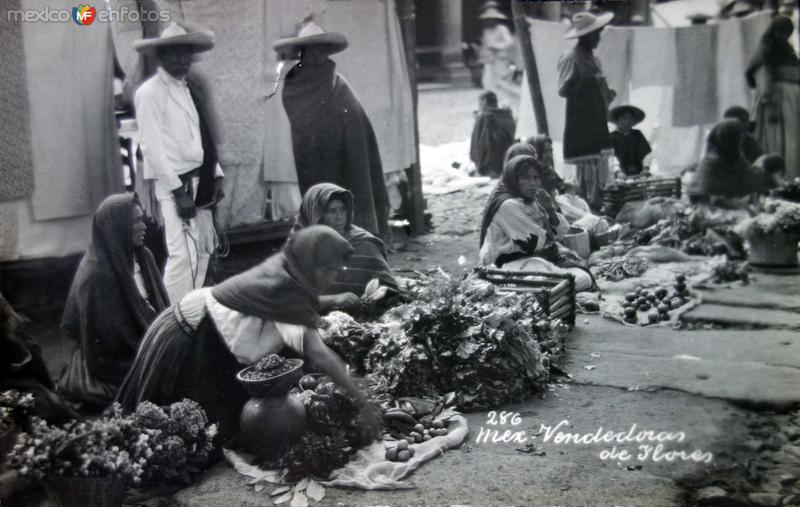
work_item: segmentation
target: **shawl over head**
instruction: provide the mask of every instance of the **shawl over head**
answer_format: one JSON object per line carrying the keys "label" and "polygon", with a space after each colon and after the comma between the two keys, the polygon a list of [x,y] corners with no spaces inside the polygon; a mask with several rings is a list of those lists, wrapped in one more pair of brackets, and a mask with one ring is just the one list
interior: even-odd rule
{"label": "shawl over head", "polygon": [[536,149],[532,144],[523,141],[512,144],[507,150],[505,154],[504,160],[504,164],[507,164],[511,159],[521,155],[525,155],[537,158],[538,160],[538,153]]}
{"label": "shawl over head", "polygon": [[707,136],[706,153],[700,162],[692,180],[688,186],[687,193],[693,197],[717,196],[724,197],[741,197],[758,191],[760,186],[755,173],[744,158],[740,148],[743,135],[743,128],[738,120],[729,119],[718,122]]}
{"label": "shawl over head", "polygon": [[[135,206],[141,206],[135,194],[115,194],[105,199],[94,214],[90,244],[76,274],[68,297],[62,322],[65,327],[77,330],[82,328],[79,321],[87,316],[82,314],[88,298],[99,297],[101,302],[105,296],[94,291],[117,291],[127,308],[109,308],[109,314],[119,312],[131,315],[133,325],[141,330],[140,336],[144,333],[156,314],[168,306],[168,297],[161,281],[161,277],[152,255],[146,247],[134,248],[132,241],[133,213]],[[148,295],[148,302],[142,298],[133,277],[134,257],[138,262]],[[98,280],[97,275],[102,275],[102,281],[113,280],[114,286],[89,282]],[[106,301],[110,304],[115,300],[110,298]]]}
{"label": "shawl over head", "polygon": [[347,219],[344,231],[348,232],[354,227],[352,223],[353,217],[353,197],[351,192],[339,186],[332,183],[319,183],[309,188],[304,195],[302,201],[299,212],[296,218],[293,230],[298,230],[307,226],[319,224],[322,220],[326,211],[327,207],[331,200],[339,199],[345,204],[347,211]]}
{"label": "shawl over head", "polygon": [[480,242],[478,245],[482,247],[489,227],[492,220],[502,204],[508,199],[517,198],[523,199],[519,189],[518,181],[521,176],[527,172],[532,170],[542,172],[542,167],[538,160],[534,157],[529,155],[519,155],[510,159],[505,165],[499,183],[490,196],[483,213],[480,235]]}
{"label": "shawl over head", "polygon": [[355,251],[347,265],[345,270],[340,271],[336,281],[325,293],[355,292],[360,294],[368,281],[375,277],[379,278],[382,284],[396,290],[398,287],[390,268],[386,260],[387,255],[385,243],[367,231],[353,224],[354,204],[352,195],[348,190],[331,183],[320,183],[309,188],[303,198],[291,235],[302,229],[311,225],[321,224],[327,206],[333,200],[339,199],[345,204],[347,211],[347,219],[343,236],[354,247]]}
{"label": "shawl over head", "polygon": [[217,301],[227,307],[245,314],[265,319],[314,327],[318,325],[320,305],[319,296],[324,287],[318,287],[314,280],[314,269],[335,269],[345,264],[354,250],[348,241],[331,228],[323,225],[311,225],[294,233],[281,251],[260,264],[223,282],[212,289],[212,294]]}
{"label": "shawl over head", "polygon": [[386,258],[386,247],[382,241],[364,229],[353,224],[354,210],[355,206],[353,194],[348,190],[332,183],[320,183],[309,188],[303,197],[298,215],[295,222],[292,232],[311,225],[320,225],[330,200],[341,199],[347,208],[347,219],[343,236],[355,247],[358,248],[358,243],[363,242],[373,243],[380,251],[382,255]]}
{"label": "shawl over head", "polygon": [[[94,214],[91,241],[75,275],[66,303],[62,319],[62,327],[67,335],[77,340],[79,344],[59,382],[63,391],[81,401],[104,405],[110,402],[135,356],[141,340],[156,315],[168,306],[168,297],[152,254],[144,247],[134,248],[132,240],[133,214],[138,201],[134,194],[116,194],[105,199]],[[134,258],[136,258],[148,297],[143,299],[134,279]]]}

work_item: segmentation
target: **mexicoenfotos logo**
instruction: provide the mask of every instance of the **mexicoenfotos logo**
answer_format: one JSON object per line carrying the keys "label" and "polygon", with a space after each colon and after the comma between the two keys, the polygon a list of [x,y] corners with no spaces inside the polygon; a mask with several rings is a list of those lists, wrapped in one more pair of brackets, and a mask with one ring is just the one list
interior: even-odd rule
{"label": "mexicoenfotos logo", "polygon": [[169,9],[148,9],[140,12],[138,8],[125,6],[117,8],[103,8],[97,9],[88,4],[80,4],[72,9],[51,9],[48,5],[41,9],[30,9],[8,10],[5,21],[12,23],[69,23],[70,19],[80,26],[86,26],[98,23],[129,23],[152,22],[167,23],[172,19]]}
{"label": "mexicoenfotos logo", "polygon": [[87,4],[83,4],[72,8],[72,18],[76,24],[83,26],[87,26],[92,24],[96,18],[96,9]]}

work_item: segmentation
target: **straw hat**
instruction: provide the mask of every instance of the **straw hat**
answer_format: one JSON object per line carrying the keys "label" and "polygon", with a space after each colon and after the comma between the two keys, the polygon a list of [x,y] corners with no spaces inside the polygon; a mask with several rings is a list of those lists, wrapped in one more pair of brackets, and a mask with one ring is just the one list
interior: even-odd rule
{"label": "straw hat", "polygon": [[485,10],[479,17],[480,20],[496,19],[497,20],[509,20],[508,16],[507,16],[494,7],[490,7]]}
{"label": "straw hat", "polygon": [[572,26],[563,37],[569,39],[577,38],[605,27],[612,19],[614,13],[606,13],[596,16],[588,12],[579,12],[572,17]]}
{"label": "straw hat", "polygon": [[613,108],[609,111],[609,121],[616,124],[620,116],[627,113],[633,117],[634,121],[634,125],[639,123],[645,119],[645,112],[639,108],[632,105],[621,105]]}
{"label": "straw hat", "polygon": [[273,49],[279,53],[296,53],[300,47],[313,45],[324,46],[329,54],[339,53],[348,47],[348,42],[343,34],[335,32],[326,32],[318,25],[310,21],[302,25],[296,37],[279,39],[273,45]]}
{"label": "straw hat", "polygon": [[178,21],[170,24],[162,31],[159,37],[136,40],[134,43],[134,47],[139,53],[148,54],[154,53],[157,48],[162,47],[178,45],[191,45],[196,53],[207,51],[213,48],[215,43],[215,34],[210,30],[194,23],[185,21]]}

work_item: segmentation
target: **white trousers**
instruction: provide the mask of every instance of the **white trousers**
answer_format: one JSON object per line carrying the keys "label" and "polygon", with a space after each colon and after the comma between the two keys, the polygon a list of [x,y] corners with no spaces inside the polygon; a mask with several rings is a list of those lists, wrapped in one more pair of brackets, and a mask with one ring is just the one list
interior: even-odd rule
{"label": "white trousers", "polygon": [[[208,209],[197,209],[196,218],[185,221],[178,216],[174,195],[156,181],[155,188],[163,219],[168,258],[166,263],[163,281],[171,303],[175,304],[193,289],[202,287],[206,277],[210,257],[214,250],[215,235],[212,211]],[[196,177],[193,185],[196,190],[198,182]]]}

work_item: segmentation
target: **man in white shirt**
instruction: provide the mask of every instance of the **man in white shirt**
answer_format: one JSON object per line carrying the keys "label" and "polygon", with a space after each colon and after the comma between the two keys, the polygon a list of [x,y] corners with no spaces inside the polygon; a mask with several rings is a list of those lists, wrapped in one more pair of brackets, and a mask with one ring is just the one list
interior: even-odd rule
{"label": "man in white shirt", "polygon": [[154,191],[163,219],[168,256],[164,276],[164,283],[171,302],[175,303],[192,290],[203,286],[210,258],[216,246],[212,209],[224,197],[223,186],[224,175],[219,165],[205,102],[198,86],[187,78],[195,53],[210,50],[214,45],[214,33],[181,20],[166,27],[160,37],[136,41],[135,46],[138,52],[156,55],[159,65],[158,71],[138,88],[134,100],[142,150],[144,157],[144,179],[152,181]]}

